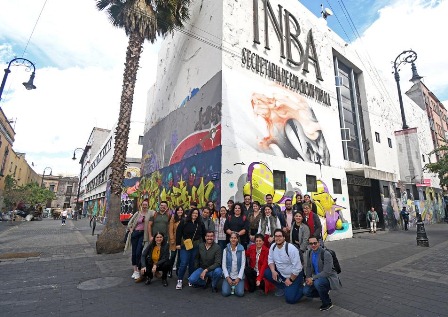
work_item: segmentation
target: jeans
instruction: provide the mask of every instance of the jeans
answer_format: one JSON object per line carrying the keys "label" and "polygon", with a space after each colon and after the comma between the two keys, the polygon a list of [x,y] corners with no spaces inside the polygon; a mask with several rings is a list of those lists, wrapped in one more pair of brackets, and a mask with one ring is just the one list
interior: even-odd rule
{"label": "jeans", "polygon": [[[189,279],[188,279],[191,284],[200,286],[204,286],[206,285],[206,281],[200,278],[200,276],[204,270],[205,269],[199,268],[198,268],[190,275]],[[205,275],[206,277],[211,278],[212,282],[211,284],[213,288],[216,288],[219,281],[222,275],[222,268],[218,267],[211,271],[208,271]]]}
{"label": "jeans", "polygon": [[131,258],[132,262],[132,265],[136,265],[140,270],[141,266],[141,257],[143,249],[143,247],[144,231],[133,231],[131,235],[132,254]]}
{"label": "jeans", "polygon": [[376,221],[372,221],[371,220],[370,225],[371,232],[376,232]]}
{"label": "jeans", "polygon": [[[286,303],[290,304],[294,304],[298,302],[302,298],[303,294],[303,271],[301,271],[294,281],[290,286],[286,286],[283,282],[274,281],[272,277],[272,273],[269,268],[265,270],[264,277],[272,283],[278,288],[283,289]],[[286,279],[277,271],[279,276],[282,280]]]}
{"label": "jeans", "polygon": [[179,280],[183,280],[187,267],[189,268],[189,275],[191,275],[195,269],[195,259],[198,252],[198,246],[194,246],[192,250],[187,250],[186,251],[185,246],[182,245],[179,253],[180,257],[180,264],[178,274],[178,278]]}
{"label": "jeans", "polygon": [[[174,250],[176,251],[170,251],[170,262],[171,270],[175,267],[177,271],[179,268],[179,261],[180,263],[178,256],[179,258],[179,250]],[[177,257],[177,262],[176,260]]]}
{"label": "jeans", "polygon": [[66,218],[68,218],[63,216],[61,217],[62,221],[62,224],[65,224],[66,222]]}
{"label": "jeans", "polygon": [[[234,294],[239,297],[245,296],[244,295],[244,279],[242,279],[235,287]],[[222,289],[222,294],[225,298],[226,297],[231,295],[231,287],[227,281],[227,279],[225,279],[223,280]]]}
{"label": "jeans", "polygon": [[310,286],[306,285],[303,290],[303,292],[304,296],[309,297],[316,297],[314,298],[320,297],[321,300],[323,305],[327,305],[331,303],[331,300],[329,296],[330,284],[328,278],[324,277],[323,277],[315,280],[314,279],[313,285]]}

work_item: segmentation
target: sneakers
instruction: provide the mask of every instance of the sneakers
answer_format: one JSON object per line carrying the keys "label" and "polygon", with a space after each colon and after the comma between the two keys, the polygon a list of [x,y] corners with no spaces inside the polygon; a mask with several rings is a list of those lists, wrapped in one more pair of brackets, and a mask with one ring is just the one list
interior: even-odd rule
{"label": "sneakers", "polygon": [[332,308],[333,306],[331,302],[329,304],[325,305],[321,305],[320,307],[320,311],[326,311]]}
{"label": "sneakers", "polygon": [[181,290],[182,288],[182,280],[179,280],[177,281],[176,290]]}
{"label": "sneakers", "polygon": [[150,285],[152,280],[151,278],[147,277],[146,282],[145,280],[145,285]]}
{"label": "sneakers", "polygon": [[169,286],[168,285],[168,283],[166,279],[163,279],[162,281],[162,285],[165,287]]}
{"label": "sneakers", "polygon": [[192,288],[193,284],[189,282],[188,285],[190,288],[191,286]]}
{"label": "sneakers", "polygon": [[138,271],[134,271],[131,277],[133,279],[134,279],[138,278],[140,274],[139,273]]}

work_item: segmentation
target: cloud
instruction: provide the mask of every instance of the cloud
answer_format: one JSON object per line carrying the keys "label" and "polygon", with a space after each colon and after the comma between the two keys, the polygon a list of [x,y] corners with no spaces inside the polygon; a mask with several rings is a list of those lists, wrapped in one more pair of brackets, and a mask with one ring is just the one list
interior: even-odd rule
{"label": "cloud", "polygon": [[[446,59],[443,40],[439,38],[448,27],[448,1],[408,0],[400,0],[392,3],[380,9],[378,18],[364,33],[361,41],[357,41],[353,44],[362,52],[367,52],[373,61],[376,68],[380,70],[388,78],[393,79],[391,62],[404,50],[412,49],[418,54],[418,58],[415,62],[420,75],[424,76],[423,83],[441,99],[448,99],[448,73],[440,70],[448,70],[448,59]],[[412,77],[411,66],[407,64],[401,67],[401,80],[402,90],[406,91],[412,84],[408,81]]]}
{"label": "cloud", "polygon": [[[7,116],[18,120],[13,125],[16,132],[15,142],[13,148],[19,152],[25,152],[28,163],[34,162],[36,172],[41,173],[46,166],[53,168],[53,174],[79,175],[79,163],[71,160],[75,148],[85,146],[93,127],[111,129],[118,117],[127,41],[124,31],[113,27],[109,22],[106,14],[97,10],[93,0],[78,0],[75,5],[69,0],[47,1],[24,57],[34,62],[37,68],[35,82],[37,89],[30,91],[25,90],[21,83],[28,80],[30,73],[25,71],[24,67],[12,67],[6,85],[0,105]],[[0,64],[6,63],[15,56],[21,55],[41,9],[45,1],[7,0],[0,0],[0,39],[2,43],[0,47]],[[147,91],[155,81],[158,46],[145,43],[141,58],[135,91],[132,119],[142,121],[145,115]],[[8,14],[11,12],[20,12],[20,14]]]}

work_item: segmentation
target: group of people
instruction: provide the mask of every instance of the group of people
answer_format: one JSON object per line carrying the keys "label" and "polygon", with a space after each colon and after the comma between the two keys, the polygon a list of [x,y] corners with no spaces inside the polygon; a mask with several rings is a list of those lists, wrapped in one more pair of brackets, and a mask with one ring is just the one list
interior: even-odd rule
{"label": "group of people", "polygon": [[252,200],[250,195],[245,195],[243,203],[228,201],[227,207],[221,206],[218,211],[211,200],[200,210],[193,201],[187,211],[178,206],[171,212],[166,201],[160,202],[158,211],[149,210],[147,200],[142,201],[141,210],[133,215],[128,224],[129,233],[125,250],[132,246],[132,263],[134,270],[132,277],[138,282],[145,282],[148,286],[155,277],[161,277],[163,287],[168,285],[168,278],[173,276],[174,270],[177,275],[176,289],[181,290],[184,285],[184,279],[188,269],[188,285],[195,288],[207,288],[210,284],[212,292],[218,292],[218,286],[222,280],[221,292],[223,296],[244,296],[244,291],[253,292],[258,289],[264,291],[276,288],[276,295],[285,297],[286,302],[292,304],[297,303],[302,296],[319,297],[322,301],[321,311],[333,307],[327,292],[341,286],[337,274],[333,269],[332,255],[322,247],[322,226],[316,211],[316,207],[308,195],[297,194],[295,205],[291,199],[285,200],[285,209],[274,203],[272,195],[266,194],[264,205]]}

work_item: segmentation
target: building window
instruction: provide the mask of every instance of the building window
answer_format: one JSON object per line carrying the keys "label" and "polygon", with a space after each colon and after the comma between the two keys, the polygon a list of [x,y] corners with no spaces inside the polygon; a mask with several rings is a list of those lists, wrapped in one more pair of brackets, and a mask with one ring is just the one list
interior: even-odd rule
{"label": "building window", "polygon": [[422,191],[423,196],[423,200],[425,200],[426,202],[427,198],[425,190]]}
{"label": "building window", "polygon": [[316,176],[310,175],[306,175],[307,192],[317,192],[317,181]]}
{"label": "building window", "polygon": [[380,143],[380,134],[377,132],[375,132],[375,139],[377,143]]}
{"label": "building window", "polygon": [[388,142],[389,149],[390,148],[392,148],[392,142],[391,138],[387,138]]}
{"label": "building window", "polygon": [[55,191],[55,185],[50,185],[49,188],[50,191],[53,192]]}
{"label": "building window", "polygon": [[274,184],[274,189],[279,189],[286,190],[286,175],[284,171],[273,170]]}
{"label": "building window", "polygon": [[332,181],[333,179],[333,190],[334,194],[342,194],[342,188],[341,181],[342,180],[333,178]]}
{"label": "building window", "polygon": [[71,194],[72,192],[72,186],[67,186],[66,188],[66,192],[67,194]]}
{"label": "building window", "polygon": [[407,188],[406,191],[407,195],[407,199],[411,199],[411,194],[410,189]]}
{"label": "building window", "polygon": [[[367,139],[365,134],[363,113],[360,90],[358,80],[359,74],[355,73],[354,69],[346,65],[336,57],[334,59],[334,65],[336,72],[335,76],[341,78],[340,82],[340,86],[336,87],[341,131],[345,131],[346,135],[350,135],[350,141],[342,141],[344,159],[350,161],[368,165],[368,157],[367,153],[368,149],[364,147],[364,144]],[[350,132],[346,132],[347,128]]]}
{"label": "building window", "polygon": [[139,136],[138,140],[138,144],[141,145],[143,145],[143,136]]}
{"label": "building window", "polygon": [[384,198],[390,198],[390,195],[389,186],[383,186],[383,192]]}
{"label": "building window", "polygon": [[400,188],[396,188],[395,191],[396,198],[401,198],[401,192]]}

